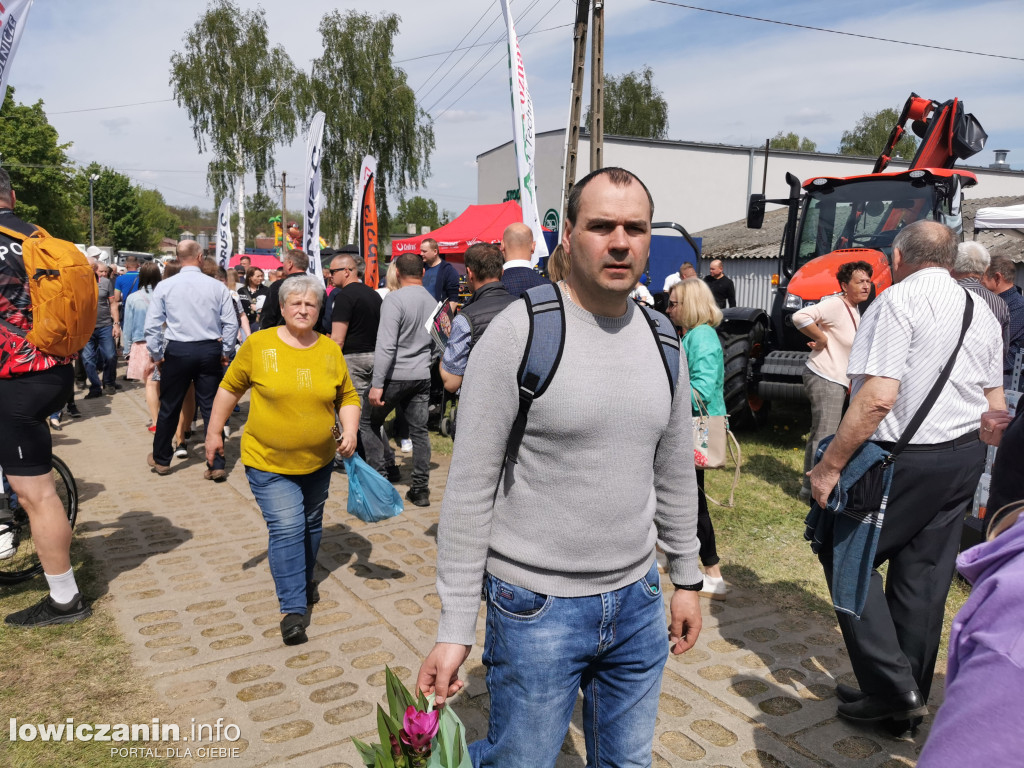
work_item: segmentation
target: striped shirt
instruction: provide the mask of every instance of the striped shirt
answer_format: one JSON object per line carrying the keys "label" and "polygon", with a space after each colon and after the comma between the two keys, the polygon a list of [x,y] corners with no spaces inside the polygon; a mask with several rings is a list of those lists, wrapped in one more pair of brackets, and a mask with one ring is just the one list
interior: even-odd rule
{"label": "striped shirt", "polygon": [[[848,371],[852,381],[851,392],[855,397],[866,376],[880,376],[901,381],[896,403],[873,434],[872,440],[897,441],[926,397],[956,345],[968,294],[942,268],[925,268],[914,273],[888,289],[873,302],[865,314],[853,344]],[[989,408],[983,389],[1002,386],[1002,342],[999,324],[983,301],[975,301],[972,320],[948,381],[913,439],[911,444],[932,444],[950,441],[979,427],[981,414]]]}

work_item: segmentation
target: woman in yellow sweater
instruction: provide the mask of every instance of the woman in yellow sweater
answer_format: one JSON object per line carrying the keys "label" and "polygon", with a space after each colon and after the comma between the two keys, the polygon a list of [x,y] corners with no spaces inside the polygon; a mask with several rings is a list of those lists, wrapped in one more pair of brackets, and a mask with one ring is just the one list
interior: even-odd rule
{"label": "woman in yellow sweater", "polygon": [[[320,599],[313,575],[322,532],[322,512],[328,493],[335,452],[347,457],[355,451],[360,411],[359,399],[338,344],[313,330],[326,293],[321,279],[304,275],[282,281],[279,298],[285,325],[260,330],[246,339],[225,375],[214,402],[206,443],[207,458],[223,453],[222,428],[245,391],[252,389],[249,416],[241,442],[241,458],[253,493],[267,523],[269,532],[268,559],[282,613],[281,631],[284,644],[293,645],[306,642],[307,610]],[[336,441],[333,432],[337,417],[341,425],[341,437]]]}

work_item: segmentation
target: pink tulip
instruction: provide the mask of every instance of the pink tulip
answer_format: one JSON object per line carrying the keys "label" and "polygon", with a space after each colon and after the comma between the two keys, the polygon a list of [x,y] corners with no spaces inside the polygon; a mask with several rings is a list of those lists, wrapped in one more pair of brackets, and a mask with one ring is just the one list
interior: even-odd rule
{"label": "pink tulip", "polygon": [[403,728],[401,732],[402,741],[415,750],[429,749],[431,742],[439,728],[439,711],[425,712],[418,711],[415,707],[409,705],[403,719]]}

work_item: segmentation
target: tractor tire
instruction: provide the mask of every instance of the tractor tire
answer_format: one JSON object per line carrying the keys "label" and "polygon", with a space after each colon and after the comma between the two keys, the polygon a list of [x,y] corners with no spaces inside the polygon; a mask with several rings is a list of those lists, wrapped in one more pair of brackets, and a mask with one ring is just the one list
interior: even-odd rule
{"label": "tractor tire", "polygon": [[764,326],[756,322],[746,334],[720,334],[720,340],[723,348],[724,368],[724,398],[731,428],[735,430],[756,429],[766,413],[767,405],[758,399],[756,390],[751,392],[752,382],[751,370],[753,363],[750,355],[757,345],[763,345],[766,334]]}

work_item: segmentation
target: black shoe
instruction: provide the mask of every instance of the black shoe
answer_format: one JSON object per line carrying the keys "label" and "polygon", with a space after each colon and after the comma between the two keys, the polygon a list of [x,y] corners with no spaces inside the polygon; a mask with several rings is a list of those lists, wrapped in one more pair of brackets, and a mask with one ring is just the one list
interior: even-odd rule
{"label": "black shoe", "polygon": [[74,418],[81,418],[82,414],[74,403],[68,405],[67,409],[70,416]]}
{"label": "black shoe", "polygon": [[285,645],[296,645],[305,643],[308,639],[305,630],[305,616],[300,614],[289,613],[281,620],[280,624],[282,639]]}
{"label": "black shoe", "polygon": [[320,600],[320,596],[317,582],[313,581],[307,582],[306,593],[306,598],[307,606],[311,606],[317,604]]}
{"label": "black shoe", "polygon": [[386,468],[386,476],[389,482],[395,483],[401,480],[401,472],[399,468],[395,465],[391,465]]}
{"label": "black shoe", "polygon": [[837,699],[843,703],[851,703],[862,700],[868,695],[854,687],[845,685],[840,683],[836,687],[835,691]]}
{"label": "black shoe", "polygon": [[113,383],[109,383],[104,385],[104,389],[109,393],[113,393],[119,391],[123,389],[121,385],[115,382]]}
{"label": "black shoe", "polygon": [[430,505],[429,492],[427,489],[410,489],[404,497],[418,507],[426,507]]}
{"label": "black shoe", "polygon": [[88,618],[91,614],[91,609],[85,602],[80,594],[76,594],[74,598],[67,604],[60,604],[53,600],[49,595],[35,605],[9,615],[5,619],[6,624],[15,626],[34,627],[76,622]]}
{"label": "black shoe", "polygon": [[83,399],[92,399],[99,398],[103,396],[102,390],[98,389],[91,389],[84,395]]}
{"label": "black shoe", "polygon": [[917,729],[923,721],[923,717],[914,717],[908,720],[890,720],[886,721],[882,724],[884,729],[891,735],[897,738],[902,736],[909,731],[912,737],[916,736]]}
{"label": "black shoe", "polygon": [[916,690],[903,693],[888,695],[867,695],[858,701],[838,704],[838,716],[848,720],[862,722],[873,722],[885,720],[906,721],[927,715],[929,711],[920,693]]}

